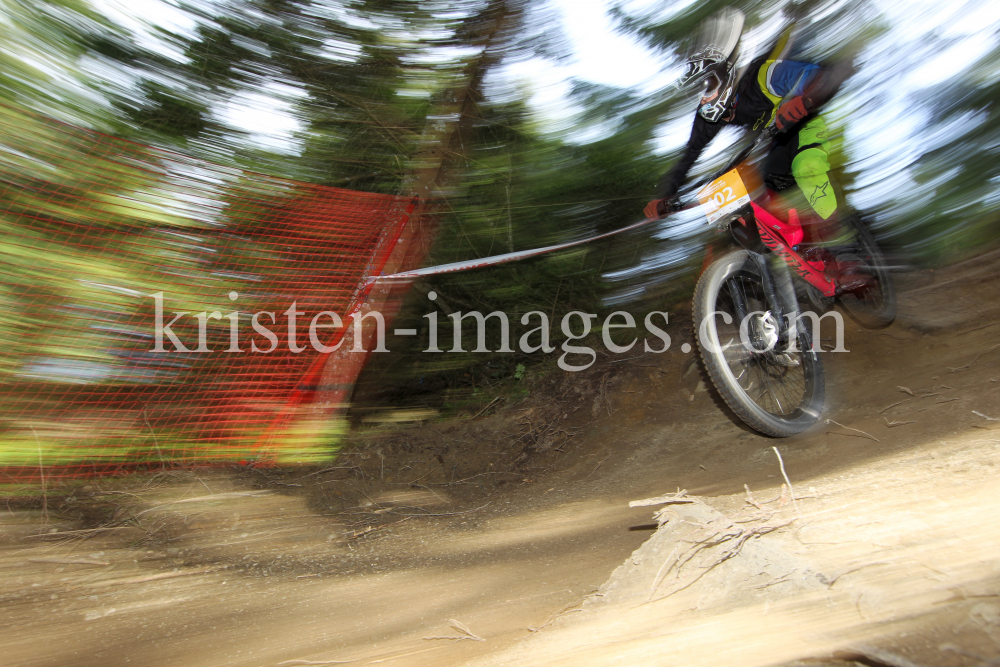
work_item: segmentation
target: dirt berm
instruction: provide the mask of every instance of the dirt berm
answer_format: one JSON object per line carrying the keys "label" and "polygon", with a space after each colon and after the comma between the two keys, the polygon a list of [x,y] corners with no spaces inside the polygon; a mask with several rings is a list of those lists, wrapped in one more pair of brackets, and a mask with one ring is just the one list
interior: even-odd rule
{"label": "dirt berm", "polygon": [[994,254],[941,271],[899,275],[900,316],[889,329],[868,332],[847,320],[847,354],[827,354],[828,402],[822,422],[805,434],[780,441],[759,437],[729,417],[680,346],[692,338],[678,314],[670,353],[603,360],[588,372],[533,380],[525,398],[509,401],[475,420],[373,429],[333,465],[320,471],[164,471],[142,477],[49,490],[47,507],[0,504],[0,660],[4,665],[64,667],[368,664],[391,665],[864,665],[968,667],[1000,663],[1000,487],[995,479],[1000,443],[1000,305]]}

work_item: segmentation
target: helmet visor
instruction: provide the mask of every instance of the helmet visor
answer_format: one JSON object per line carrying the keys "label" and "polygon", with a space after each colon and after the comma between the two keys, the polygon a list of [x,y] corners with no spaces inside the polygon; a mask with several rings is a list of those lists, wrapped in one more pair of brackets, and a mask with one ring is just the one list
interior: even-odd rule
{"label": "helmet visor", "polygon": [[716,71],[709,72],[704,81],[702,95],[702,105],[719,97],[723,84],[723,80]]}

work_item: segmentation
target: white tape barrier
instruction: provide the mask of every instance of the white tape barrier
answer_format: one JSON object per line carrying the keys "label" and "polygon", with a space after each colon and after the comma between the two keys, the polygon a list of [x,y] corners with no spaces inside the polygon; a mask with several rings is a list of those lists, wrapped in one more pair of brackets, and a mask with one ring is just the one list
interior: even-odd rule
{"label": "white tape barrier", "polygon": [[636,229],[660,220],[661,219],[646,219],[613,231],[580,240],[534,249],[514,252],[483,258],[429,267],[395,274],[372,277],[367,280],[367,285],[394,280],[409,280],[420,277],[463,271],[511,262],[576,246],[591,242]]}

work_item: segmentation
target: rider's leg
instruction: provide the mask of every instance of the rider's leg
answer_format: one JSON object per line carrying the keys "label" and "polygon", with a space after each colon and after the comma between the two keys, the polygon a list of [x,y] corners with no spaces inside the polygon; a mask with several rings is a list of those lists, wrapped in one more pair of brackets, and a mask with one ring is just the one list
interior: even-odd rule
{"label": "rider's leg", "polygon": [[792,152],[791,171],[799,190],[812,210],[800,216],[804,225],[812,228],[807,233],[811,239],[819,244],[805,251],[804,256],[809,260],[819,259],[826,263],[838,286],[838,292],[855,290],[865,286],[871,278],[859,269],[855,262],[837,261],[827,248],[838,244],[842,240],[837,238],[843,231],[837,222],[838,191],[829,174],[831,167],[829,156],[832,148],[825,122],[821,116],[815,116],[799,126],[791,143],[794,148]]}
{"label": "rider's leg", "polygon": [[806,122],[797,132],[797,145],[791,165],[791,173],[815,214],[824,220],[830,219],[838,208],[837,195],[829,176],[830,169],[829,154],[831,147],[826,126],[821,116],[816,116]]}

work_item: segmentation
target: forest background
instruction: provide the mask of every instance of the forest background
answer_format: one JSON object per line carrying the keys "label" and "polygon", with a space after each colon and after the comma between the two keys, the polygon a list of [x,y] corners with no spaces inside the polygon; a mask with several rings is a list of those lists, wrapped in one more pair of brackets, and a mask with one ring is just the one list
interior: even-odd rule
{"label": "forest background", "polygon": [[[426,264],[459,261],[582,238],[632,224],[686,140],[695,101],[671,87],[697,24],[726,5],[737,4],[748,16],[747,52],[765,49],[792,22],[797,26],[792,58],[824,63],[851,56],[859,70],[828,110],[842,160],[839,179],[901,268],[947,264],[996,244],[1000,138],[1000,11],[988,3],[938,4],[873,1],[610,3],[604,8],[614,30],[633,39],[663,66],[658,75],[628,88],[581,78],[556,80],[582,48],[559,29],[567,9],[541,0],[196,0],[115,7],[96,0],[0,0],[0,94],[8,135],[48,137],[36,114],[122,138],[245,171],[376,193],[407,195],[431,166],[436,170],[436,238]],[[423,355],[430,290],[442,312],[503,310],[514,323],[530,310],[549,313],[669,310],[688,298],[710,232],[693,216],[678,216],[633,233],[525,262],[430,278],[417,283],[396,324],[422,330],[370,365],[358,394],[370,402],[455,405],[479,390],[518,381],[536,365],[554,364],[554,359],[520,353]],[[39,238],[32,255],[7,243],[2,249],[15,281],[2,285],[0,303],[5,313],[25,313],[27,292],[71,290],[83,302],[94,285],[61,282],[67,249],[51,239]],[[107,358],[100,337],[83,340],[72,350],[29,350],[16,333],[25,323],[10,315],[0,325],[6,348],[0,372],[12,378],[37,356]],[[96,201],[144,174],[108,177],[81,147],[68,147],[62,179],[86,181]],[[108,223],[196,231],[199,221],[180,215],[170,218],[151,211],[148,216],[108,217]],[[125,288],[116,296],[123,308],[147,280],[135,266],[96,267]],[[254,107],[291,121],[280,140],[247,126]],[[691,180],[714,168],[739,135],[726,132]],[[4,168],[28,172],[38,166],[16,158],[8,140]],[[194,292],[175,296],[198,310],[218,307]],[[236,274],[229,285],[214,288],[219,295],[243,288]],[[7,214],[2,223],[14,229],[21,219]],[[439,337],[451,340],[446,317]],[[196,254],[193,244],[170,252]]]}

